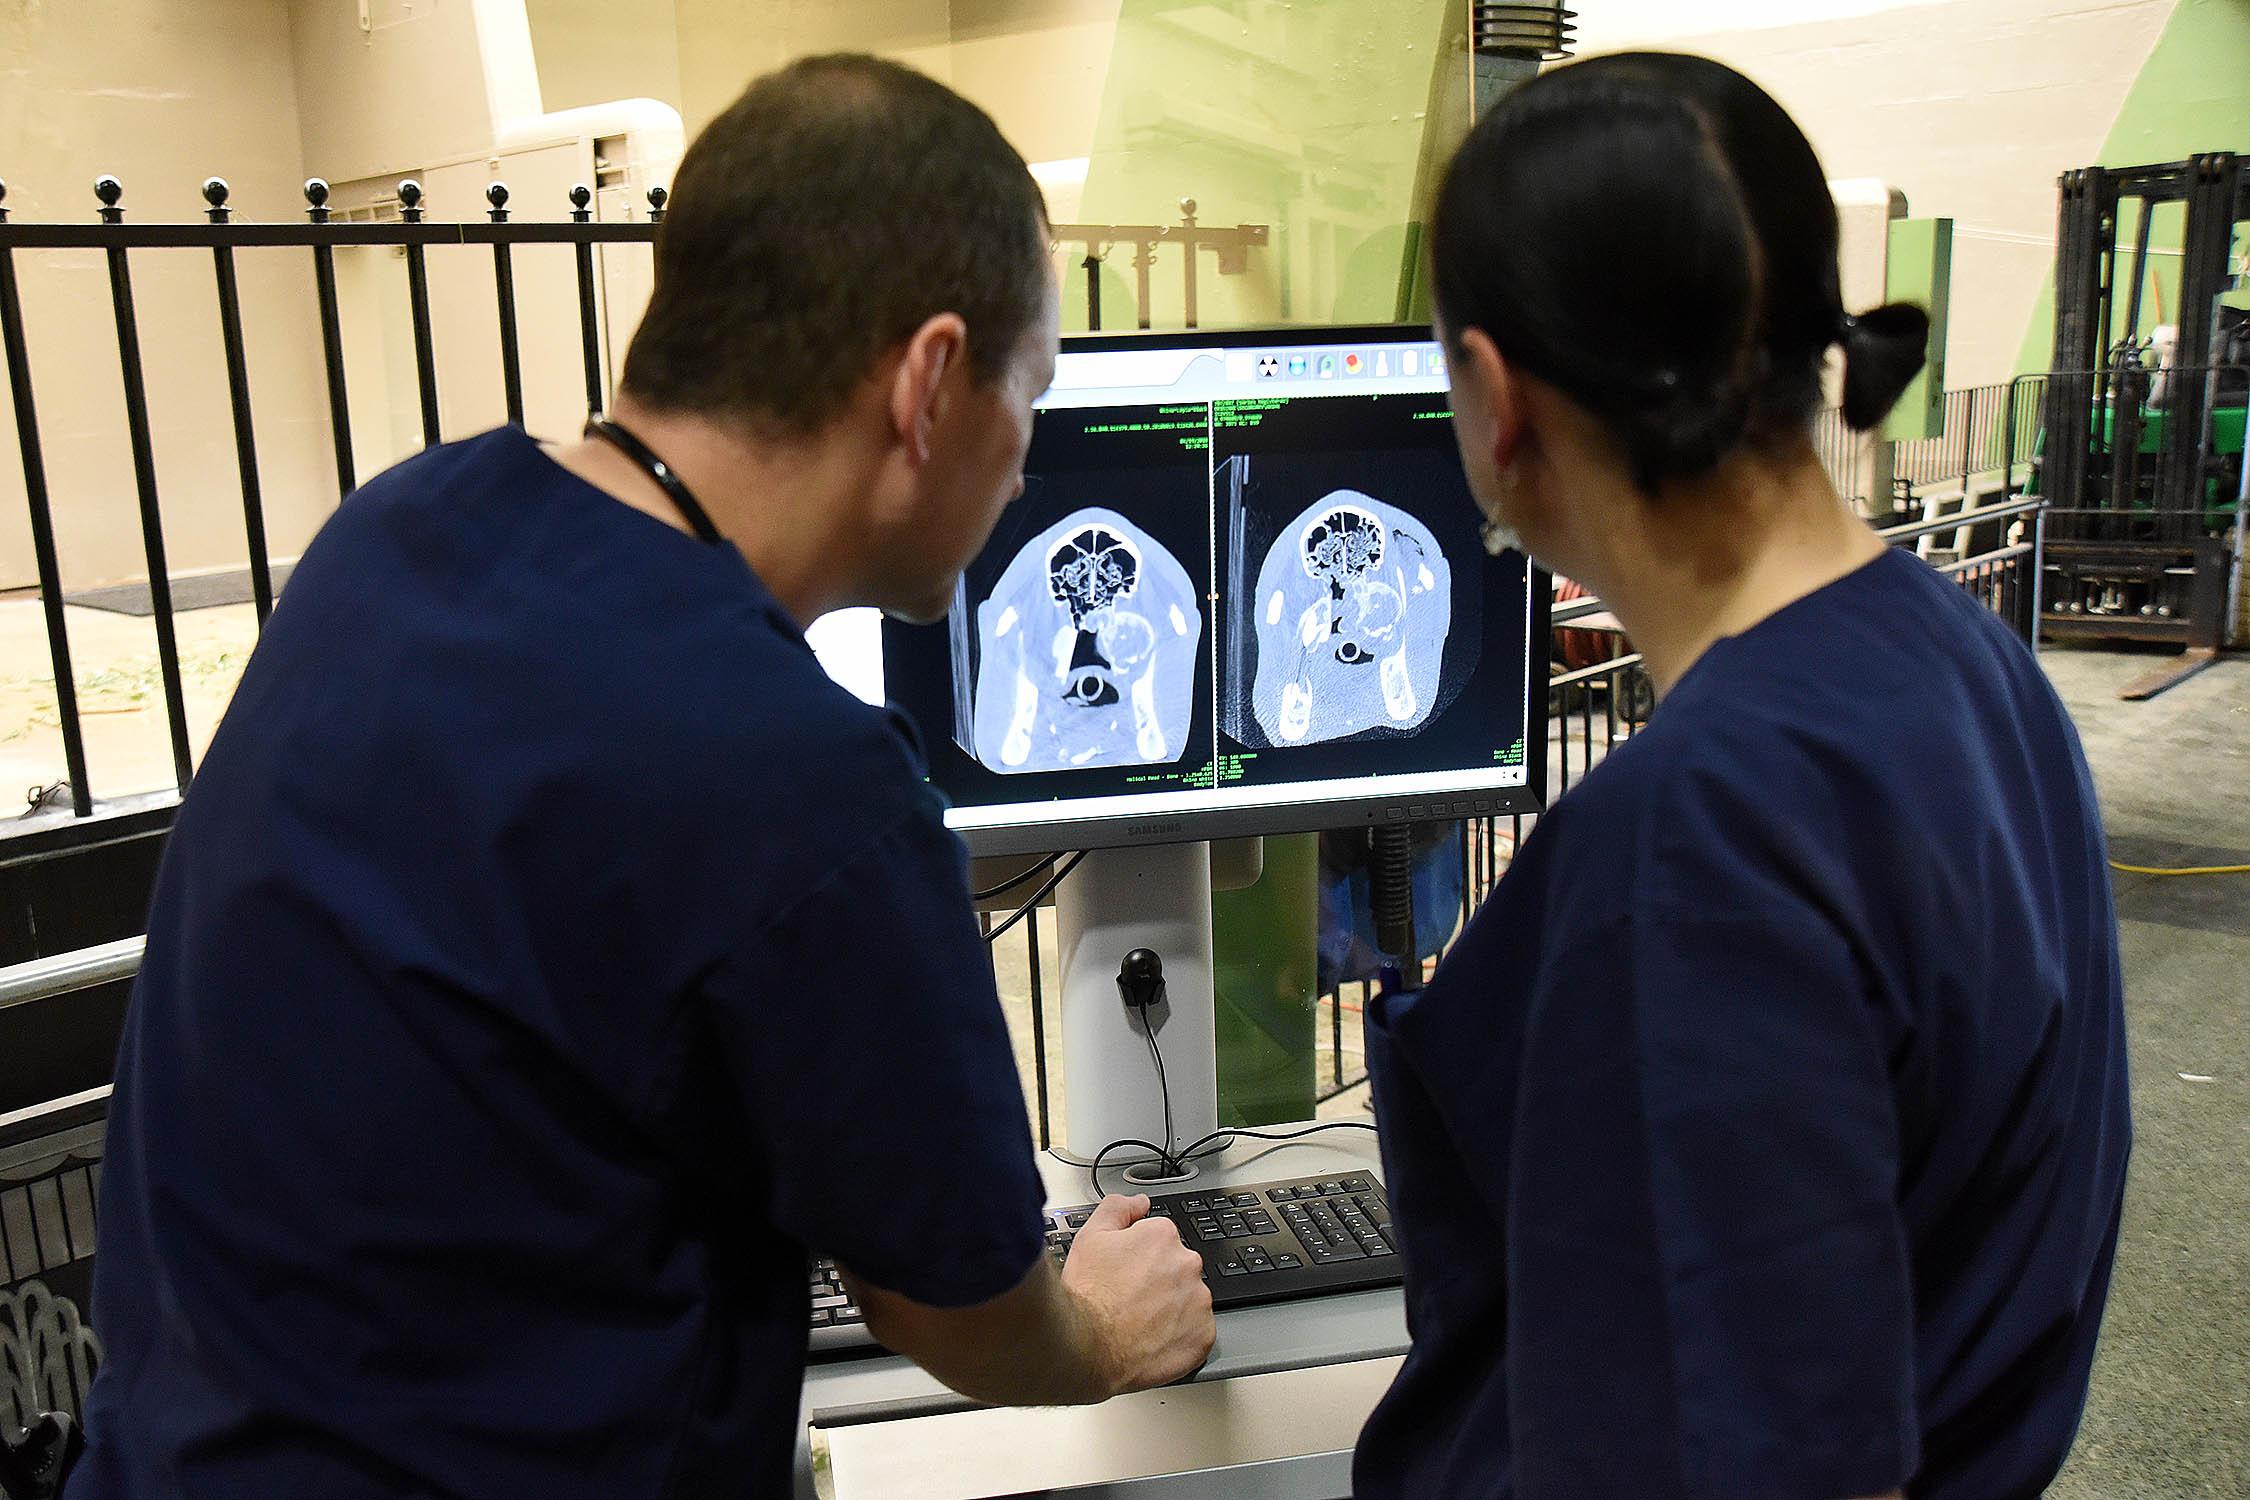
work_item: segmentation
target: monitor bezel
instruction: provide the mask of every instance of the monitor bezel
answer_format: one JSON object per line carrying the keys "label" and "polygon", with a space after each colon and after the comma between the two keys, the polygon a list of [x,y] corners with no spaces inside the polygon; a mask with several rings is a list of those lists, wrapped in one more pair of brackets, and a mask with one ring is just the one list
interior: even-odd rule
{"label": "monitor bezel", "polygon": [[[1453,821],[1468,817],[1535,815],[1546,809],[1548,698],[1537,675],[1550,633],[1552,586],[1548,573],[1534,564],[1530,569],[1531,676],[1526,727],[1526,784],[1479,791],[1417,794],[1378,793],[1320,801],[1204,809],[1176,814],[1073,815],[1043,820],[955,829],[975,857],[992,857],[1255,837],[1403,823]],[[1336,326],[1270,326],[1161,332],[1145,330],[1072,334],[1060,340],[1063,354],[1162,348],[1222,348],[1247,344],[1336,345],[1434,341],[1430,324],[1403,323]]]}

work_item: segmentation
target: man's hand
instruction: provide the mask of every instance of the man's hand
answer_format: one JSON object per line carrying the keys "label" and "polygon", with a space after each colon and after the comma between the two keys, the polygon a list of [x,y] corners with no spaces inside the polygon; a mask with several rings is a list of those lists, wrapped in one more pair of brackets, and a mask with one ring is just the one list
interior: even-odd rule
{"label": "man's hand", "polygon": [[994,1405],[1084,1404],[1178,1379],[1198,1369],[1216,1338],[1210,1295],[1201,1278],[1201,1258],[1184,1246],[1170,1220],[1149,1217],[1147,1198],[1107,1197],[1078,1233],[1061,1277],[1043,1253],[1017,1288],[978,1306],[946,1310],[919,1304],[844,1273],[877,1338],[960,1393]]}
{"label": "man's hand", "polygon": [[1115,1393],[1163,1385],[1193,1372],[1206,1360],[1216,1337],[1211,1295],[1202,1278],[1202,1258],[1183,1244],[1170,1219],[1150,1216],[1147,1196],[1106,1196],[1076,1236],[1062,1276],[1063,1287],[1079,1304],[1104,1355]]}

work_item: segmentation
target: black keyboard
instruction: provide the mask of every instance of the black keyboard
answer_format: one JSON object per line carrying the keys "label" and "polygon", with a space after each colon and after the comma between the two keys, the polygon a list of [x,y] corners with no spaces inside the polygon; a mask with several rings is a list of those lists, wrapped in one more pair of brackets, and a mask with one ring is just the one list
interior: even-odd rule
{"label": "black keyboard", "polygon": [[[1386,1196],[1372,1173],[1351,1173],[1201,1191],[1190,1190],[1151,1196],[1151,1213],[1173,1219],[1184,1242],[1202,1255],[1215,1310],[1302,1297],[1396,1285],[1402,1279]],[[821,1260],[811,1269],[811,1354],[817,1358],[879,1352],[860,1311],[843,1288],[833,1261]],[[1042,1219],[1050,1254],[1059,1267],[1093,1209],[1084,1205],[1049,1211]]]}

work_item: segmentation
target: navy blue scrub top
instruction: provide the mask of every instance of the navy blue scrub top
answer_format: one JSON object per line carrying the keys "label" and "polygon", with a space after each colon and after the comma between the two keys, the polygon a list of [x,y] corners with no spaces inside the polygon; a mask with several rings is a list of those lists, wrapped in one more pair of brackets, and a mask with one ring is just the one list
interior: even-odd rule
{"label": "navy blue scrub top", "polygon": [[1357,1500],[1842,1500],[1892,1491],[1938,1500],[2036,1497],[2064,1460],[2079,1421],[2112,1259],[2130,1137],[2115,921],[2093,788],[2072,725],[2030,654],[1977,602],[1912,556],[1895,550],[1708,651],[1674,687],[1651,722],[1549,811],[1427,989],[1370,1007],[1369,1047],[1394,1214],[1402,1232],[1412,1353],[1359,1443]]}
{"label": "navy blue scrub top", "polygon": [[256,652],[169,838],[119,1066],[103,1181],[93,1318],[106,1351],[87,1414],[91,1446],[70,1497],[480,1497],[548,1500],[787,1495],[807,1339],[807,1250],[831,1253],[872,1282],[931,1305],[971,1305],[1014,1287],[1041,1254],[1039,1188],[1013,1056],[966,891],[966,858],[902,733],[827,678],[799,632],[731,546],[706,546],[582,483],[508,428],[410,459],[350,498],[308,551]]}

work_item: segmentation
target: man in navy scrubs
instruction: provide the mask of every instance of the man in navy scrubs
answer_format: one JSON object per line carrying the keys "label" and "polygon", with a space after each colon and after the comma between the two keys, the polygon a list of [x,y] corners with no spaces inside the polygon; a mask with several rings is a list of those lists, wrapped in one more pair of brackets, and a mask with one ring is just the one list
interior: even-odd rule
{"label": "man in navy scrubs", "polygon": [[687,152],[609,434],[550,450],[512,428],[422,454],[353,495],[309,550],[244,679],[171,835],[116,1081],[94,1313],[106,1349],[72,1497],[731,1497],[787,1494],[806,1342],[808,1250],[838,1257],[882,1340],[974,1398],[1010,1403],[1088,1402],[1191,1372],[1213,1338],[1199,1260],[1140,1199],[1105,1203],[1059,1274],[1045,1259],[1026,1111],[965,885],[965,863],[904,729],[827,680],[801,633],[823,612],[858,604],[934,619],[1020,481],[1033,401],[1052,378],[1058,312],[1038,191],[982,113],[920,75],[863,57],[807,61],[759,82]]}

